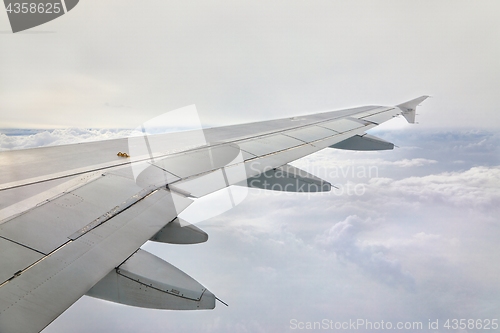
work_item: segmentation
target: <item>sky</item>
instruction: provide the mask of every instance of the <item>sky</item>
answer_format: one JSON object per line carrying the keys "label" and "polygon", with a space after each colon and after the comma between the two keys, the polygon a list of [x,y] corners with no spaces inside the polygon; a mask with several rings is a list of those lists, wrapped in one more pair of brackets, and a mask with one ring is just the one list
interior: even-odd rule
{"label": "sky", "polygon": [[364,105],[394,105],[422,95],[433,95],[432,106],[437,110],[432,116],[424,115],[419,120],[427,126],[467,126],[496,127],[491,119],[499,120],[497,109],[497,88],[500,84],[500,29],[497,15],[500,4],[496,1],[361,1],[299,1],[295,0],[263,1],[164,1],[147,4],[137,1],[111,0],[100,2],[82,0],[74,10],[56,20],[28,31],[11,34],[6,11],[0,11],[1,52],[0,57],[0,96],[2,111],[1,128],[36,127],[54,128],[81,127],[117,128],[132,127],[159,114],[196,103],[205,125],[252,121]]}
{"label": "sky", "polygon": [[[289,194],[251,190],[244,202],[231,210],[197,224],[211,236],[206,244],[188,246],[147,243],[143,248],[181,268],[230,305],[219,304],[214,311],[187,312],[138,309],[83,297],[43,332],[146,332],[155,331],[196,332],[297,332],[299,323],[323,321],[422,322],[424,332],[450,332],[442,326],[449,319],[500,319],[499,253],[500,177],[498,90],[500,83],[500,3],[496,1],[219,1],[149,2],[110,0],[102,2],[82,0],[71,12],[45,25],[12,35],[6,13],[0,9],[0,133],[0,150],[121,137],[139,124],[169,110],[196,104],[203,126],[239,123],[366,105],[395,105],[422,95],[432,95],[419,109],[418,125],[407,125],[404,119],[394,119],[369,132],[398,145],[394,151],[372,152],[325,150],[292,163],[331,182],[339,188],[327,194]],[[196,207],[184,213],[189,222],[204,212]],[[427,323],[439,320],[439,330],[429,329]],[[217,194],[205,199],[208,205],[217,203]],[[355,330],[368,333],[366,326]]]}

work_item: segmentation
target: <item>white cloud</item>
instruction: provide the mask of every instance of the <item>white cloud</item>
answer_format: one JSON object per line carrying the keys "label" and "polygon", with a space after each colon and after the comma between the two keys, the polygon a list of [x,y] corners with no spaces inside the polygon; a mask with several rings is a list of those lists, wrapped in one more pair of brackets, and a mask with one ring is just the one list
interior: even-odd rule
{"label": "white cloud", "polygon": [[21,149],[67,144],[92,141],[104,140],[127,137],[131,132],[130,130],[96,129],[91,129],[72,128],[68,129],[62,129],[46,130],[30,135],[7,135],[0,132],[0,150]]}
{"label": "white cloud", "polygon": [[[391,164],[402,167],[416,167],[425,166],[425,165],[437,163],[437,161],[423,158],[416,158],[412,159],[405,159],[397,161],[392,162],[388,162],[389,166]],[[384,162],[380,164],[384,165]]]}
{"label": "white cloud", "polygon": [[378,195],[389,195],[395,198],[400,198],[403,196],[407,198],[421,203],[426,202],[442,202],[462,207],[468,207],[495,206],[500,204],[500,166],[492,167],[474,167],[468,170],[457,172],[446,172],[419,177],[410,177],[399,180],[395,180],[384,178],[375,178],[370,180],[368,186],[367,190]]}
{"label": "white cloud", "polygon": [[361,230],[360,225],[367,223],[356,216],[349,216],[344,221],[338,222],[321,235],[317,237],[316,242],[325,249],[334,251],[339,258],[353,263],[360,267],[363,271],[367,273],[377,280],[382,282],[390,286],[402,286],[412,291],[415,287],[415,280],[410,274],[402,269],[401,264],[398,260],[390,258],[384,253],[386,249],[383,245],[379,245],[363,243],[357,238]]}

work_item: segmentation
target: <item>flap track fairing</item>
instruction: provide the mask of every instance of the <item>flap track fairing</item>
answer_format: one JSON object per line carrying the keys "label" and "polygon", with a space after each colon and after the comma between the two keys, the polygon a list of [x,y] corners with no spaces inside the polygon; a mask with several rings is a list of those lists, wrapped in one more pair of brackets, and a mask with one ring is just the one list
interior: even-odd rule
{"label": "flap track fairing", "polygon": [[94,297],[121,304],[145,308],[176,310],[188,310],[211,309],[215,308],[215,296],[197,281],[174,266],[144,250],[140,249],[120,266],[112,271],[87,292],[88,296]]}
{"label": "flap track fairing", "polygon": [[321,179],[305,171],[287,164],[280,167],[264,172],[257,176],[251,177],[237,185],[269,190],[289,192],[297,192],[301,193],[316,192],[326,192],[331,190],[332,185],[328,182]]}
{"label": "flap track fairing", "polygon": [[332,148],[347,150],[365,151],[386,150],[390,150],[394,148],[394,144],[371,135],[365,134],[363,135],[356,135],[330,146]]}
{"label": "flap track fairing", "polygon": [[177,217],[160,230],[157,234],[150,239],[152,241],[164,243],[175,244],[196,244],[206,242],[208,239],[208,234],[194,225],[190,224],[182,219]]}

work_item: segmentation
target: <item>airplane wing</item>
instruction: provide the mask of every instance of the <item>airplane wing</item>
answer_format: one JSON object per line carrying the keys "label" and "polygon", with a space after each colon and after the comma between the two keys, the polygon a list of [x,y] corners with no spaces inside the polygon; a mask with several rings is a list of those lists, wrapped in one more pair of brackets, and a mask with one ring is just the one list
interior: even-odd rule
{"label": "airplane wing", "polygon": [[325,148],[364,150],[393,149],[393,144],[369,135],[365,131],[401,114],[410,122],[414,122],[416,106],[428,97],[423,96],[394,107],[370,106],[269,121],[207,129],[203,130],[207,144],[197,145],[194,132],[183,132],[133,138],[0,152],[0,333],[15,332],[29,333],[41,331],[83,295],[87,295],[128,305],[161,309],[210,309],[215,307],[215,296],[195,280],[175,267],[139,248],[147,241],[190,244],[206,241],[208,236],[196,227],[179,220],[177,216],[197,198],[233,185],[299,192],[330,191],[330,183],[289,165],[290,162]]}

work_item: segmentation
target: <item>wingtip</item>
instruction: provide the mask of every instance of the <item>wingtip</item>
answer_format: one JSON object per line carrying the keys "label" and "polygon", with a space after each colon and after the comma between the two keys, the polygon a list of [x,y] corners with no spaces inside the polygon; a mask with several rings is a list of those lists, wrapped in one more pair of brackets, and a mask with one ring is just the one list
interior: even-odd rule
{"label": "wingtip", "polygon": [[409,123],[415,123],[415,119],[416,111],[417,106],[425,100],[431,96],[425,95],[419,97],[401,104],[397,105],[398,108],[401,109],[401,113]]}

